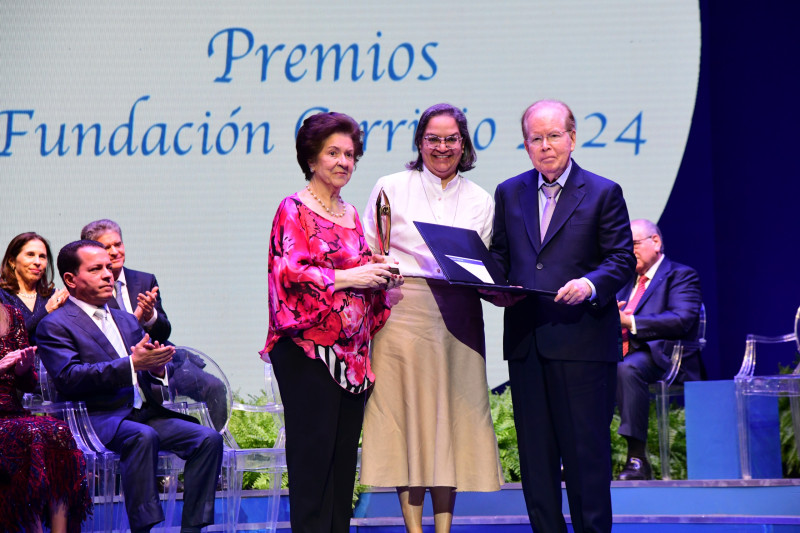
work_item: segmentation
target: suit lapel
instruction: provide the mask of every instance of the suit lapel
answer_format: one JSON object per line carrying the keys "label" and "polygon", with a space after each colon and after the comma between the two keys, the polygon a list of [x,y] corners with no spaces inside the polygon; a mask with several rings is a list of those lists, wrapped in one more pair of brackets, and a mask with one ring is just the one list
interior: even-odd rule
{"label": "suit lapel", "polygon": [[128,269],[124,267],[123,268],[125,275],[126,282],[125,289],[128,293],[132,308],[137,301],[137,295],[141,292],[138,287],[139,278]]}
{"label": "suit lapel", "polygon": [[541,245],[539,218],[539,205],[537,181],[538,177],[538,172],[534,170],[530,170],[523,179],[519,192],[520,209],[527,233],[532,244],[537,253],[540,251]]}
{"label": "suit lapel", "polygon": [[95,341],[112,360],[118,359],[120,357],[110,342],[91,317],[73,302],[68,301],[65,307],[67,314],[72,320],[87,336]]}
{"label": "suit lapel", "polygon": [[583,190],[584,182],[581,168],[573,161],[570,174],[556,204],[547,232],[541,246],[544,247],[568,220],[582,200],[585,195]]}
{"label": "suit lapel", "polygon": [[634,313],[639,311],[652,294],[654,294],[664,282],[671,269],[671,266],[668,259],[665,257],[656,272],[654,279],[649,284],[644,294],[638,303]]}

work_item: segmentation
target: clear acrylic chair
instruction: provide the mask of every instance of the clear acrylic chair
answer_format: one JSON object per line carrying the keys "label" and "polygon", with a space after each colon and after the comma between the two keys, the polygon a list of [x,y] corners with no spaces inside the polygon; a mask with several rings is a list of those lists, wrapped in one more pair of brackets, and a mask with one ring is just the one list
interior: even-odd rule
{"label": "clear acrylic chair", "polygon": [[264,369],[266,403],[262,405],[254,405],[238,403],[233,403],[233,409],[251,413],[269,413],[278,427],[277,439],[272,448],[241,449],[231,434],[226,431],[223,435],[226,439],[227,446],[223,466],[227,479],[230,484],[226,504],[226,531],[233,533],[237,530],[241,506],[242,487],[244,472],[256,472],[265,476],[268,482],[265,532],[275,532],[279,508],[281,484],[283,474],[286,470],[285,453],[285,436],[283,407],[277,382],[274,377],[271,364],[265,362]]}
{"label": "clear acrylic chair", "polygon": [[280,392],[277,381],[274,376],[271,364],[264,362],[264,392],[266,396],[266,403],[259,405],[246,404],[238,402],[233,402],[233,410],[255,413],[270,413],[278,426],[278,435],[274,447],[277,448],[285,448],[285,433],[284,412]]}
{"label": "clear acrylic chair", "polygon": [[683,359],[685,353],[693,353],[695,357],[699,357],[706,344],[706,313],[704,304],[701,304],[698,321],[698,334],[696,340],[692,341],[683,340],[675,342],[672,350],[670,368],[660,380],[650,386],[650,392],[655,396],[656,404],[656,412],[659,442],[659,454],[661,465],[662,480],[670,480],[670,462],[671,436],[669,416],[670,401],[672,397],[683,397],[683,383],[676,384],[674,383],[679,373]]}
{"label": "clear acrylic chair", "polygon": [[[176,347],[176,355],[173,361],[175,371],[169,380],[169,388],[163,391],[164,406],[188,414],[199,412],[198,420],[209,427],[215,427],[215,422],[221,426],[217,431],[224,432],[230,413],[232,396],[227,379],[217,364],[209,358],[199,359],[194,356],[195,350],[185,347]],[[97,478],[100,482],[99,494],[102,505],[100,512],[95,512],[94,531],[115,532],[129,532],[129,523],[124,504],[124,493],[120,481],[119,455],[107,449],[97,436],[84,403],[71,404],[66,402],[57,404],[68,410],[68,416],[75,421],[75,429],[89,450],[96,455]],[[157,467],[157,475],[160,479],[159,488],[165,520],[153,528],[153,532],[165,532],[173,530],[179,481],[185,462],[177,456],[168,452],[160,452]],[[56,389],[48,376],[45,366],[40,365],[40,385],[44,404],[56,399]],[[212,415],[206,407],[206,400],[215,407]]]}
{"label": "clear acrylic chair", "polygon": [[755,376],[757,348],[760,345],[787,345],[787,353],[795,356],[800,353],[800,307],[798,307],[794,320],[794,329],[792,333],[778,336],[764,336],[749,334],[746,338],[746,349],[741,367],[734,379],[736,393],[740,464],[743,479],[753,479],[751,450],[752,440],[749,425],[751,410],[750,400],[755,396],[772,397],[788,397],[790,405],[795,444],[800,458],[800,363],[791,374],[767,375]]}
{"label": "clear acrylic chair", "polygon": [[110,453],[98,452],[91,440],[93,436],[96,440],[96,435],[87,435],[80,413],[85,411],[85,405],[81,402],[57,401],[55,389],[42,362],[37,356],[36,362],[39,378],[39,389],[33,393],[24,394],[24,406],[32,412],[46,414],[67,422],[78,447],[84,455],[87,466],[87,478],[89,490],[94,504],[93,514],[82,524],[81,531],[87,532],[100,531],[113,531],[112,511],[114,491],[114,463]]}
{"label": "clear acrylic chair", "polygon": [[187,346],[175,346],[176,351],[173,357],[174,372],[169,378],[169,393],[164,395],[164,406],[180,411],[188,411],[199,419],[200,423],[213,428],[224,435],[230,416],[233,403],[233,395],[228,379],[217,362],[201,351]]}
{"label": "clear acrylic chair", "polygon": [[47,415],[67,422],[77,446],[81,451],[85,459],[88,490],[94,503],[93,513],[87,516],[86,520],[81,525],[81,531],[88,533],[101,530],[94,527],[102,528],[104,523],[102,514],[106,503],[103,493],[105,486],[104,482],[101,478],[104,472],[102,465],[102,458],[98,456],[84,440],[79,429],[77,418],[74,414],[77,406],[71,402],[61,402],[57,403],[41,401],[41,396],[27,395],[26,400],[26,407],[34,413]]}

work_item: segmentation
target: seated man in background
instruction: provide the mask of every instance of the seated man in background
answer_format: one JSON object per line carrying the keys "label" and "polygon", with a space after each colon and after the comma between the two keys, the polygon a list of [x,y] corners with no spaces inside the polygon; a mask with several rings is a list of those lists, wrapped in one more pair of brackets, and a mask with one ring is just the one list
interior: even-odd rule
{"label": "seated man in background", "polygon": [[[628,456],[626,464],[619,476],[619,480],[636,480],[651,479],[652,473],[646,451],[649,409],[649,385],[661,379],[670,368],[672,347],[677,340],[696,341],[702,298],[698,274],[694,269],[671,261],[665,257],[662,235],[657,225],[648,220],[640,219],[631,222],[636,263],[636,275],[617,295],[622,330],[623,358],[617,368],[617,402],[621,417],[619,432],[628,442]],[[697,346],[684,351],[683,359],[676,382],[701,379],[701,362]]]}
{"label": "seated man in background", "polygon": [[160,293],[155,275],[148,273],[125,268],[125,246],[122,238],[120,226],[114,221],[107,219],[101,219],[89,223],[82,229],[80,238],[99,242],[104,246],[112,261],[112,271],[114,278],[114,298],[109,301],[109,306],[123,310],[135,315],[144,329],[152,339],[165,344],[171,332],[171,324],[162,306]]}
{"label": "seated man in background", "polygon": [[[163,307],[158,283],[154,274],[133,270],[124,266],[126,257],[120,226],[114,221],[107,219],[101,219],[88,223],[81,231],[81,239],[93,240],[102,244],[110,256],[114,281],[114,298],[109,300],[108,305],[135,315],[140,324],[153,340],[169,344],[171,325]],[[226,388],[220,380],[204,371],[205,363],[196,356],[182,349],[177,349],[173,357],[175,373],[172,379],[173,390],[178,390],[181,394],[206,403],[215,428],[221,430],[227,420]]]}
{"label": "seated man in background", "polygon": [[220,471],[223,441],[218,432],[198,424],[191,418],[162,407],[161,387],[168,384],[174,370],[171,361],[175,348],[150,339],[132,314],[107,308],[113,293],[112,261],[102,245],[95,241],[82,240],[65,245],[59,253],[57,263],[63,281],[71,296],[65,304],[45,317],[38,326],[39,354],[60,395],[67,400],[85,402],[94,428],[101,442],[109,449],[119,453],[127,514],[132,532],[147,532],[164,518],[157,491],[156,470],[159,450],[171,451],[186,461],[184,472],[185,488],[181,533],[194,533],[214,521],[215,488]]}

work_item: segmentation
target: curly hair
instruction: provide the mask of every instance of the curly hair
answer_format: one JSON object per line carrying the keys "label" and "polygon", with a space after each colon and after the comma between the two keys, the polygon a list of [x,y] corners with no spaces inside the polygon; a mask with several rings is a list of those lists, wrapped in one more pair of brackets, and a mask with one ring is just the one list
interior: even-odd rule
{"label": "curly hair", "polygon": [[347,135],[352,139],[354,148],[354,160],[356,164],[363,154],[363,134],[357,122],[351,117],[345,114],[334,112],[314,114],[305,119],[297,134],[296,143],[297,160],[304,174],[307,181],[311,180],[313,173],[310,169],[309,162],[317,157],[323,148],[324,141],[333,134],[339,133]]}

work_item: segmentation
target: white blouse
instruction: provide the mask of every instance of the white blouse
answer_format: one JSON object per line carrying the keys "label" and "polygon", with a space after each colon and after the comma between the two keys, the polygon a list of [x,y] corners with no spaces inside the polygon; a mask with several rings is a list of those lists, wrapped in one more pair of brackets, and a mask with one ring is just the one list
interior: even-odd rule
{"label": "white blouse", "polygon": [[494,204],[492,196],[476,184],[458,175],[442,189],[441,180],[424,167],[422,171],[405,171],[379,178],[372,191],[362,221],[367,242],[374,253],[380,253],[376,231],[376,200],[381,188],[386,193],[391,209],[391,227],[389,255],[399,261],[399,269],[403,276],[435,278],[444,279],[444,277],[430,251],[412,222],[417,221],[473,229],[478,232],[486,246],[490,244],[494,213]]}

